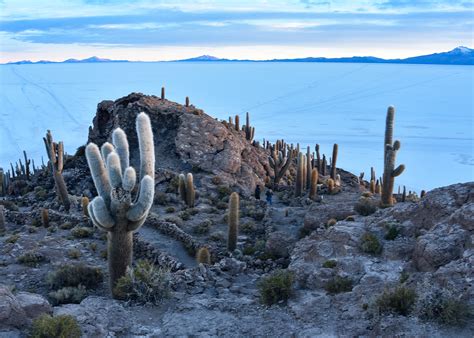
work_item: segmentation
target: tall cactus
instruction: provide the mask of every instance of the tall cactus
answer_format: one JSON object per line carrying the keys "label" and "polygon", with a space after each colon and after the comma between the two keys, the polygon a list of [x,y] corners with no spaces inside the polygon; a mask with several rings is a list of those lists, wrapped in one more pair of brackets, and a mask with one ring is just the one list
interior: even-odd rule
{"label": "tall cactus", "polygon": [[165,87],[162,87],[161,90],[161,100],[165,100]]}
{"label": "tall cactus", "polygon": [[4,234],[6,230],[5,223],[5,209],[3,205],[0,205],[0,235],[2,235]]}
{"label": "tall cactus", "polygon": [[299,152],[297,166],[297,170],[295,192],[295,196],[298,197],[302,195],[304,184],[303,186],[304,180],[303,181],[304,168],[304,156],[301,152],[300,154]]}
{"label": "tall cactus", "polygon": [[280,181],[287,171],[292,162],[293,158],[293,146],[288,151],[283,147],[279,152],[276,146],[272,151],[270,156],[268,158],[270,166],[274,172],[273,182],[274,186],[278,185],[279,181]]}
{"label": "tall cactus", "polygon": [[229,202],[228,225],[228,238],[227,247],[229,252],[233,252],[237,246],[237,242],[239,222],[239,211],[240,207],[239,203],[239,196],[237,192],[233,192],[230,196]]}
{"label": "tall cactus", "polygon": [[115,129],[112,136],[113,144],[107,143],[103,144],[100,152],[97,145],[93,143],[88,144],[86,148],[86,156],[93,180],[99,196],[95,197],[88,205],[89,216],[97,227],[108,232],[108,260],[111,290],[114,297],[119,297],[114,288],[118,279],[126,274],[127,267],[132,265],[133,243],[133,232],[139,228],[145,221],[153,202],[154,192],[154,173],[155,161],[153,135],[149,117],[144,113],[140,113],[136,120],[136,129],[139,143],[140,163],[140,186],[137,198],[131,198],[136,182],[136,173],[134,168],[129,165],[129,146],[125,132],[119,128]]}
{"label": "tall cactus", "polygon": [[255,128],[250,126],[250,117],[248,111],[246,114],[246,124],[244,129],[245,131],[246,139],[250,141],[252,141],[254,137]]}
{"label": "tall cactus", "polygon": [[310,147],[308,145],[307,149],[306,160],[306,189],[309,190],[311,186],[312,165],[312,164]]}
{"label": "tall cactus", "polygon": [[53,142],[53,138],[50,130],[48,130],[46,135],[47,136],[43,138],[50,164],[53,175],[58,196],[60,201],[68,212],[70,206],[70,202],[68,194],[66,185],[64,179],[62,175],[63,167],[64,149],[63,142],[57,143]]}
{"label": "tall cactus", "polygon": [[382,191],[382,206],[385,207],[393,206],[394,203],[393,198],[394,178],[398,176],[405,170],[405,166],[402,164],[395,168],[396,153],[400,148],[400,141],[395,141],[392,145],[393,135],[394,118],[395,112],[394,107],[390,106],[387,111],[385,135],[384,160],[384,167]]}
{"label": "tall cactus", "polygon": [[189,207],[194,207],[195,203],[195,190],[193,181],[193,177],[192,173],[189,173],[185,176],[184,174],[180,174],[179,177],[179,189],[180,195],[182,199],[186,204]]}
{"label": "tall cactus", "polygon": [[331,164],[331,170],[330,177],[334,180],[336,180],[336,165],[338,153],[338,144],[334,144],[333,149],[332,159]]}
{"label": "tall cactus", "polygon": [[23,151],[24,158],[25,164],[25,171],[26,179],[29,180],[30,178],[30,167],[31,161],[27,156],[26,151]]}
{"label": "tall cactus", "polygon": [[316,200],[317,198],[317,186],[319,173],[318,175],[318,170],[316,167],[312,169],[311,174],[310,185],[309,198],[313,200]]}
{"label": "tall cactus", "polygon": [[316,165],[319,173],[320,171],[321,173],[321,161],[320,152],[320,148],[319,144],[316,144],[315,148],[316,154]]}
{"label": "tall cactus", "polygon": [[[240,131],[240,119],[239,115],[235,115],[235,129],[236,131]],[[265,142],[262,143],[265,144]]]}

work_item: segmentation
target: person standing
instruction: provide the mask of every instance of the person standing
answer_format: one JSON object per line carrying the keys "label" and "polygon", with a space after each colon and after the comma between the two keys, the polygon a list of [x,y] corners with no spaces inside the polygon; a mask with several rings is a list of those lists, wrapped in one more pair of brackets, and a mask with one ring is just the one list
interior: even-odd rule
{"label": "person standing", "polygon": [[260,200],[261,190],[260,185],[257,184],[255,190],[255,199]]}
{"label": "person standing", "polygon": [[272,205],[272,201],[273,191],[270,189],[269,188],[266,192],[266,200],[269,205]]}

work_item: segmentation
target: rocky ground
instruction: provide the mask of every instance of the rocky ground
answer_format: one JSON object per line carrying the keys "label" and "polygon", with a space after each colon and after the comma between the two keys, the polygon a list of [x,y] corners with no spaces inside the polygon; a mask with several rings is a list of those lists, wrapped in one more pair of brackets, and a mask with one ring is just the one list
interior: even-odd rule
{"label": "rocky ground", "polygon": [[[474,182],[433,189],[420,199],[414,196],[387,209],[375,208],[369,216],[353,207],[362,200],[373,206],[380,197],[368,194],[355,176],[338,168],[341,179],[340,192],[329,195],[324,176],[319,176],[318,201],[294,196],[292,184],[296,169],[292,166],[275,193],[272,207],[252,196],[256,184],[265,185],[265,176],[272,173],[267,160],[270,151],[245,139],[245,133],[211,117],[193,106],[187,107],[152,96],[132,94],[113,102],[101,102],[87,140],[100,144],[109,139],[114,128],[120,126],[127,132],[132,152],[132,164],[136,164],[137,139],[134,129],[135,115],[144,110],[151,118],[155,135],[156,171],[155,202],[147,221],[134,237],[134,259],[146,258],[171,271],[172,291],[169,298],[156,305],[143,305],[111,299],[107,284],[106,236],[93,226],[81,207],[81,196],[93,197],[96,193],[85,161],[83,148],[67,158],[63,173],[73,205],[68,213],[57,201],[52,177],[47,169],[37,171],[29,180],[18,178],[10,183],[9,192],[0,202],[5,207],[6,227],[0,239],[0,337],[20,337],[28,335],[32,321],[42,313],[73,315],[78,320],[84,337],[197,335],[202,336],[387,336],[472,337],[474,333],[472,313],[474,306]],[[60,304],[51,296],[52,288],[47,275],[62,265],[78,263],[97,267],[104,277],[96,286],[88,288],[79,302]],[[294,280],[291,297],[270,307],[262,303],[258,286],[261,279],[279,269],[290,271]],[[241,195],[238,250],[229,254],[226,249],[228,197],[233,190]],[[401,313],[394,307],[380,305],[381,296],[401,288],[413,290],[415,299],[408,313]],[[187,208],[178,195],[177,174],[193,172],[198,197],[194,208]],[[202,246],[210,248],[212,265],[197,264],[193,254]],[[49,223],[42,221],[42,209],[48,209]],[[438,303],[451,305],[448,312]]]}

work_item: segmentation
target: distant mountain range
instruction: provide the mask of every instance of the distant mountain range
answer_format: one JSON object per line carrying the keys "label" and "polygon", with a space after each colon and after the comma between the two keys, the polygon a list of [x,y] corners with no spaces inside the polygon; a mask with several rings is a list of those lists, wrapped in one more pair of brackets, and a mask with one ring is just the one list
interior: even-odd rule
{"label": "distant mountain range", "polygon": [[[336,58],[314,57],[287,59],[255,60],[241,60],[220,58],[208,55],[203,55],[198,57],[168,62],[321,62],[344,63],[380,63],[403,64],[431,64],[454,65],[474,65],[474,49],[461,46],[450,51],[400,59],[385,59],[369,56],[360,56]],[[119,62],[144,62],[142,61],[114,60],[99,58],[94,56],[89,58],[80,60],[76,59],[70,59],[60,62],[43,60],[34,62],[27,60],[7,63],[10,64],[39,64],[62,63],[96,63]]]}

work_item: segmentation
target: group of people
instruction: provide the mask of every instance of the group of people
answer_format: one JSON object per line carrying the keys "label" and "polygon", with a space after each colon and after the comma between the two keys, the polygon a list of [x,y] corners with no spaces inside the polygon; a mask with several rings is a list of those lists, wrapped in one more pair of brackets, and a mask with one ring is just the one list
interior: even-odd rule
{"label": "group of people", "polygon": [[[269,205],[273,205],[272,204],[273,191],[271,189],[267,189],[265,194],[266,196],[266,201]],[[260,200],[261,193],[261,189],[260,185],[257,184],[256,188],[255,189],[255,198],[258,200]]]}

